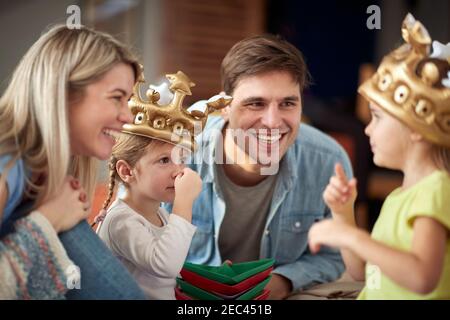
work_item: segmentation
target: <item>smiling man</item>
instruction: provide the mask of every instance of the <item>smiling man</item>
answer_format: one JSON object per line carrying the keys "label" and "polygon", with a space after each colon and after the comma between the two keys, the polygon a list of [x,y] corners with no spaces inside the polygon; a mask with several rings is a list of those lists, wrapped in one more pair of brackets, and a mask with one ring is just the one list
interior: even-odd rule
{"label": "smiling man", "polygon": [[300,124],[302,108],[302,92],[308,81],[308,72],[301,53],[291,44],[274,36],[267,35],[248,38],[236,44],[227,54],[222,63],[222,82],[224,91],[233,97],[232,103],[223,110],[222,117],[211,117],[197,141],[203,150],[202,161],[196,161],[192,166],[202,177],[203,189],[193,206],[193,224],[197,226],[188,257],[188,261],[218,266],[225,260],[240,262],[274,257],[276,263],[268,287],[271,291],[270,299],[285,299],[291,292],[337,279],[345,269],[340,254],[336,251],[326,248],[314,256],[308,250],[307,239],[309,228],[316,221],[332,216],[322,199],[322,193],[334,171],[334,163],[341,162],[347,174],[351,176],[350,162],[344,150],[333,140],[319,131],[305,124]]}

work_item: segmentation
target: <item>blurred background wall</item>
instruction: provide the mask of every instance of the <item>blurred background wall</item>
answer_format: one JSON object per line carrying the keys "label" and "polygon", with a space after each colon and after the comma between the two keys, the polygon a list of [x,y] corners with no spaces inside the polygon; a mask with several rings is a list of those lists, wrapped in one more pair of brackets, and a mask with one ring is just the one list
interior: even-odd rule
{"label": "blurred background wall", "polygon": [[[48,26],[55,23],[65,23],[69,15],[66,11],[69,5],[78,5],[81,10],[81,23],[112,34],[133,47],[144,65],[147,83],[160,83],[164,78],[164,74],[184,70],[196,84],[188,103],[201,99],[208,98],[221,90],[219,69],[221,61],[228,50],[236,42],[247,36],[267,32],[279,34],[297,46],[304,54],[314,83],[304,94],[304,120],[328,133],[344,146],[350,156],[357,177],[363,185],[359,191],[360,225],[370,228],[377,215],[381,201],[402,179],[398,173],[373,168],[371,154],[363,129],[368,120],[367,104],[356,95],[358,84],[372,73],[382,56],[401,43],[400,25],[407,12],[413,13],[416,18],[424,23],[433,38],[445,43],[450,42],[450,0],[367,0],[355,1],[331,0],[299,1],[291,0],[0,0],[0,93],[4,90],[16,65],[24,53]],[[381,30],[370,30],[366,27],[367,9],[371,5],[378,5],[381,10]],[[103,169],[100,179],[98,200],[102,200],[106,175]]]}

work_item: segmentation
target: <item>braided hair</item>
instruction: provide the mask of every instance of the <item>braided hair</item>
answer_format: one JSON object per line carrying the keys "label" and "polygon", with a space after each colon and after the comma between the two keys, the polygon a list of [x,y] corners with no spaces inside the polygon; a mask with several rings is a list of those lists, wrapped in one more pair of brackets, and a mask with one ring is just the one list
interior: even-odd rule
{"label": "braided hair", "polygon": [[124,133],[121,133],[117,138],[108,164],[109,172],[109,178],[108,193],[101,210],[95,219],[92,225],[93,226],[104,219],[107,213],[107,209],[113,198],[116,182],[121,183],[127,186],[125,182],[121,180],[116,168],[117,162],[120,160],[124,160],[132,167],[134,167],[138,161],[145,153],[148,147],[160,141],[147,137]]}

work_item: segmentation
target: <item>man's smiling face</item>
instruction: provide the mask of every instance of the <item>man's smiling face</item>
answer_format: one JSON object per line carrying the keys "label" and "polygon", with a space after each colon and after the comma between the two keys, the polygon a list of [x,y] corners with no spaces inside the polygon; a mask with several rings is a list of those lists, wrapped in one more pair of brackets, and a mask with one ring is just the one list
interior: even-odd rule
{"label": "man's smiling face", "polygon": [[273,154],[279,154],[278,158],[271,161],[279,161],[287,151],[290,145],[296,140],[301,118],[302,104],[299,84],[295,82],[291,74],[285,71],[272,71],[256,75],[245,77],[239,80],[232,94],[233,100],[231,104],[224,112],[224,118],[229,121],[227,129],[236,130],[240,129],[249,134],[245,144],[237,146],[258,162],[250,151],[249,147],[256,144],[258,157],[269,157]]}

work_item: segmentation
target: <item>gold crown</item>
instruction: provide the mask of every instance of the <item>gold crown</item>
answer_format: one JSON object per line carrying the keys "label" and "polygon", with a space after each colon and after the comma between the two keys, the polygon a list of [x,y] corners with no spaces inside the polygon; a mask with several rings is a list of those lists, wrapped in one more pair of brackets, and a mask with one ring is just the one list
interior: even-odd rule
{"label": "gold crown", "polygon": [[195,136],[199,134],[204,128],[209,113],[223,108],[231,102],[232,98],[228,96],[215,96],[207,101],[205,111],[195,110],[190,111],[183,105],[183,101],[186,95],[191,95],[190,88],[196,85],[181,70],[176,73],[166,75],[170,83],[169,89],[174,95],[172,100],[167,104],[161,105],[157,103],[160,99],[160,93],[152,89],[147,90],[146,95],[148,100],[146,101],[140,97],[140,87],[145,81],[142,71],[133,89],[133,94],[128,103],[128,105],[134,117],[133,124],[124,124],[122,132],[144,136],[160,140],[184,147],[192,151],[196,150]]}
{"label": "gold crown", "polygon": [[[385,56],[376,73],[359,87],[358,92],[368,100],[372,101],[433,143],[450,147],[450,89],[444,85],[450,69],[448,57],[434,57],[429,55],[431,39],[425,27],[409,13],[403,21],[402,30],[402,36],[406,43],[386,56]],[[449,49],[434,41],[433,48],[438,49]]]}

